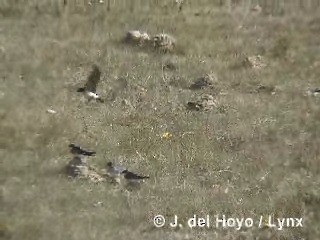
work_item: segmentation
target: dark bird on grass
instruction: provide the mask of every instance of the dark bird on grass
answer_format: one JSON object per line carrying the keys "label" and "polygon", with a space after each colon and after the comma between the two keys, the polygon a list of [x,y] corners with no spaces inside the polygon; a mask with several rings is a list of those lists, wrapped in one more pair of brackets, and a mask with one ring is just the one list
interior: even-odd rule
{"label": "dark bird on grass", "polygon": [[125,179],[126,179],[128,183],[139,183],[143,181],[144,179],[148,179],[150,177],[148,176],[140,176],[134,173],[127,170],[125,170],[121,173],[123,174]]}
{"label": "dark bird on grass", "polygon": [[69,146],[71,154],[75,155],[86,156],[94,156],[96,153],[97,152],[85,150],[83,149],[79,146],[72,143],[70,144],[69,145]]}
{"label": "dark bird on grass", "polygon": [[78,89],[77,92],[83,92],[88,99],[89,101],[94,100],[101,102],[104,102],[104,100],[97,94],[96,89],[101,77],[101,72],[99,68],[95,63],[92,67],[92,70],[89,75],[86,83],[85,86]]}

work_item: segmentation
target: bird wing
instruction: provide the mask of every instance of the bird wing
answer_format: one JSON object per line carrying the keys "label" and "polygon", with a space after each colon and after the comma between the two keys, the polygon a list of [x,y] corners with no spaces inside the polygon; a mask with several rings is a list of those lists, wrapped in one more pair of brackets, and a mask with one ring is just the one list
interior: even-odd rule
{"label": "bird wing", "polygon": [[75,155],[91,156],[93,156],[97,153],[96,152],[92,151],[90,151],[83,149],[79,146],[74,144],[70,144],[69,147],[71,148],[70,152]]}
{"label": "bird wing", "polygon": [[141,179],[150,178],[147,176],[140,176],[132,172],[129,172],[129,171],[125,174],[125,178],[131,180],[129,179],[133,180],[137,180]]}
{"label": "bird wing", "polygon": [[88,77],[87,82],[85,86],[85,88],[87,91],[94,92],[95,94],[97,85],[100,80],[101,72],[98,66],[97,65],[93,65],[93,68]]}

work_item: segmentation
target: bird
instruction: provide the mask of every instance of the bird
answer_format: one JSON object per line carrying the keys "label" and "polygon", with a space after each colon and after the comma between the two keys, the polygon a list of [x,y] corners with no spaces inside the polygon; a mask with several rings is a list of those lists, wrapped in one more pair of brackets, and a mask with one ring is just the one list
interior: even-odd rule
{"label": "bird", "polygon": [[121,174],[127,169],[121,166],[117,166],[112,163],[113,162],[108,162],[107,165],[106,169],[107,173],[108,176],[114,180],[119,183]]}
{"label": "bird", "polygon": [[81,156],[95,156],[96,152],[92,151],[85,150],[80,147],[80,146],[73,144],[75,143],[70,143],[72,144],[69,144],[70,152],[71,154]]}
{"label": "bird", "polygon": [[141,176],[127,170],[123,170],[125,171],[122,171],[122,173],[124,177],[127,181],[128,184],[137,184],[141,183],[144,179],[149,179],[149,176]]}
{"label": "bird", "polygon": [[86,83],[85,86],[77,89],[77,92],[81,92],[85,93],[86,98],[87,96],[88,101],[95,100],[99,102],[104,102],[104,100],[96,93],[96,89],[101,76],[101,72],[98,66],[99,65],[94,64],[92,67],[92,70],[89,75]]}

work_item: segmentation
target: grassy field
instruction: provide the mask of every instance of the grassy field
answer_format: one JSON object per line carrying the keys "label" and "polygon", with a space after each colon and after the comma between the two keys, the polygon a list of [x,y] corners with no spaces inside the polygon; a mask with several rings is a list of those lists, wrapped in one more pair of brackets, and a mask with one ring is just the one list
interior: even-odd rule
{"label": "grassy field", "polygon": [[[222,4],[218,1],[187,1],[180,12],[173,1],[137,1],[134,5],[131,0],[112,1],[109,9],[106,3],[83,4],[83,1],[67,1],[67,6],[49,1],[0,1],[0,191],[0,239],[53,239],[223,239],[320,239],[320,107],[320,97],[305,96],[306,89],[320,86],[320,8],[311,1],[302,6],[299,1],[274,1],[274,5],[261,1],[262,10],[261,14],[250,10],[258,1]],[[151,176],[149,180],[137,191],[127,192],[124,188],[106,183],[96,184],[81,180],[70,180],[61,172],[71,158],[67,147],[71,141],[97,152],[97,156],[90,160],[91,164],[102,169],[109,160],[120,162],[133,171]],[[137,29],[153,34],[163,32],[171,34],[177,39],[177,52],[167,54],[123,44],[121,40],[127,31]],[[76,89],[85,82],[93,63],[99,64],[103,74],[98,91],[107,101],[101,104],[83,101]],[[270,216],[274,218],[303,218],[303,227],[289,227],[282,230],[258,226],[259,218]],[[186,103],[205,93],[211,93],[219,105],[216,109],[206,112],[185,110]],[[254,226],[242,229],[214,227],[214,217],[224,214],[229,218],[253,218]],[[193,91],[187,88],[194,80],[212,72],[217,78],[213,89]],[[199,217],[210,215],[211,228],[190,228],[185,223],[195,214]],[[176,214],[183,227],[172,228],[167,224],[162,228],[155,228],[153,218],[160,213],[170,222]],[[266,67],[253,68],[244,63],[245,57],[261,55]],[[162,70],[169,61],[176,66],[177,70]],[[167,132],[173,135],[169,138],[160,137]],[[56,114],[49,114],[46,109],[55,109]]]}

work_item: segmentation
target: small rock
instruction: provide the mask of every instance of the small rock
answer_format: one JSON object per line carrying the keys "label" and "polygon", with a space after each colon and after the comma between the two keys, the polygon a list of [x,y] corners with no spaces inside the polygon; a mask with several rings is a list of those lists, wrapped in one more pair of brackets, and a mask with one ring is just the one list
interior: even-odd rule
{"label": "small rock", "polygon": [[57,112],[55,110],[51,109],[47,109],[46,112],[52,114],[56,114]]}
{"label": "small rock", "polygon": [[95,207],[103,206],[103,202],[101,201],[99,201],[95,203],[92,205]]}
{"label": "small rock", "polygon": [[141,46],[151,41],[151,39],[147,32],[141,32],[137,30],[135,30],[127,32],[126,36],[124,40],[126,41],[124,42],[136,44],[140,46]]}

